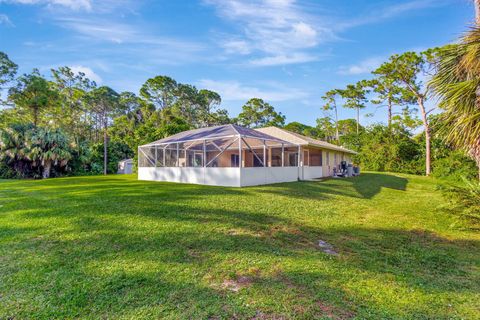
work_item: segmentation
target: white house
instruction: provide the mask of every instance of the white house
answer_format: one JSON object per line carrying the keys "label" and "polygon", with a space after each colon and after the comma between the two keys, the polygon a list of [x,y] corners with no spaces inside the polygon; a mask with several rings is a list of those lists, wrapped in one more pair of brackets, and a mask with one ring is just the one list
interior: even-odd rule
{"label": "white house", "polygon": [[350,163],[350,155],[355,152],[324,142],[306,137],[281,129],[272,127],[255,130],[231,124],[186,131],[139,147],[138,178],[142,180],[164,181],[238,187],[276,183],[318,178],[331,175],[334,167],[339,165],[340,161],[344,160]]}

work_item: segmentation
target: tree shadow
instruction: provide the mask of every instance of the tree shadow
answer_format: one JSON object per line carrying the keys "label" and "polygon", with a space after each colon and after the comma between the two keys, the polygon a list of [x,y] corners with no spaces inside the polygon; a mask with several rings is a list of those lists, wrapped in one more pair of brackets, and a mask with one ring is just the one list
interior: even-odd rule
{"label": "tree shadow", "polygon": [[[0,279],[4,284],[1,293],[16,318],[28,318],[35,313],[39,318],[132,316],[183,318],[252,318],[258,314],[303,318],[339,317],[414,318],[418,317],[447,318],[456,310],[437,309],[434,315],[425,303],[389,305],[351,289],[352,279],[381,284],[384,278],[396,286],[421,292],[433,296],[466,293],[471,297],[478,292],[480,280],[474,268],[478,263],[479,242],[472,240],[450,240],[432,231],[372,228],[348,226],[328,227],[320,225],[315,227],[273,209],[282,207],[285,203],[274,197],[265,209],[241,206],[258,192],[276,195],[275,190],[286,187],[280,195],[302,197],[301,191],[307,185],[306,198],[316,199],[313,194],[323,190],[323,197],[341,195],[351,197],[343,188],[349,185],[351,191],[373,182],[374,187],[353,198],[371,198],[383,188],[405,191],[406,182],[381,175],[366,174],[364,181],[333,180],[241,189],[237,189],[111,179],[107,184],[102,181],[92,185],[90,179],[68,183],[60,194],[50,183],[35,186],[38,198],[32,198],[27,188],[17,195],[18,203],[6,208],[6,213],[34,206],[36,210],[14,215],[20,224],[31,222],[36,228],[6,229],[0,233],[0,252],[5,264],[15,263],[15,268],[6,268]],[[246,273],[252,282],[236,294],[222,287],[222,280]],[[340,255],[332,256],[324,253],[318,246],[319,239],[329,242]],[[373,293],[372,287],[358,289]],[[258,273],[249,271],[253,266],[259,269]],[[285,308],[277,302],[284,301]]]}
{"label": "tree shadow", "polygon": [[383,188],[401,191],[406,191],[408,183],[408,179],[391,174],[365,173],[358,177],[348,178],[329,178],[319,181],[305,181],[290,183],[277,184],[264,187],[253,187],[260,188],[259,192],[270,193],[289,197],[302,198],[306,198],[318,200],[327,199],[333,196],[342,196],[354,198],[369,199],[380,193]]}

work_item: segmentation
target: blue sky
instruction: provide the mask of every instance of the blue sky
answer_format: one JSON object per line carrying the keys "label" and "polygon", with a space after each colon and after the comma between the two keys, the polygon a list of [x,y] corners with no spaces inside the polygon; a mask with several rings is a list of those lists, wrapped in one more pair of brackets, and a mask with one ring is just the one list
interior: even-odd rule
{"label": "blue sky", "polygon": [[[341,87],[369,76],[369,72],[392,54],[410,50],[421,50],[455,41],[473,20],[473,7],[469,0],[273,0],[84,0],[0,0],[0,51],[4,51],[19,65],[22,73],[37,67],[47,76],[51,67],[68,66],[75,70],[83,71],[99,84],[108,85],[119,91],[137,91],[145,80],[156,75],[168,75],[181,82],[216,91],[222,95],[224,107],[235,117],[245,101],[252,97],[263,98],[288,117],[287,122],[293,121],[314,124],[316,118],[323,116],[321,96],[327,90]],[[360,119],[364,124],[385,120],[385,111],[372,108],[362,114],[374,113],[374,117]],[[353,111],[341,109],[340,118],[354,117]]]}

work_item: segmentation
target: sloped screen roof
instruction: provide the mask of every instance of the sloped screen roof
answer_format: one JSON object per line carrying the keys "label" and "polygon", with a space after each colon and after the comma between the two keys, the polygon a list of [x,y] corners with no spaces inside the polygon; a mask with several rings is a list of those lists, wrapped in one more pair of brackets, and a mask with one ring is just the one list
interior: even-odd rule
{"label": "sloped screen roof", "polygon": [[279,143],[292,144],[290,143],[262,132],[232,124],[224,125],[191,130],[182,132],[160,140],[145,145],[143,146],[148,146],[162,144],[176,143],[208,139],[217,139],[227,137],[232,137],[240,135],[243,137],[247,137],[279,142]]}

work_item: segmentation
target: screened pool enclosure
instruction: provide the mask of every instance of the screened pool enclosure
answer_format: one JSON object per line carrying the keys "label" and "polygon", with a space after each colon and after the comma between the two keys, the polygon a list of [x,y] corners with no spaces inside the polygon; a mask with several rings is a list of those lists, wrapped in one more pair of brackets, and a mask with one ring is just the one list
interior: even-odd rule
{"label": "screened pool enclosure", "polygon": [[181,182],[225,186],[240,186],[255,185],[289,181],[296,181],[298,177],[298,168],[300,161],[299,146],[258,131],[241,127],[236,125],[222,125],[183,132],[139,147],[139,160],[138,165],[139,179],[147,180]]}

